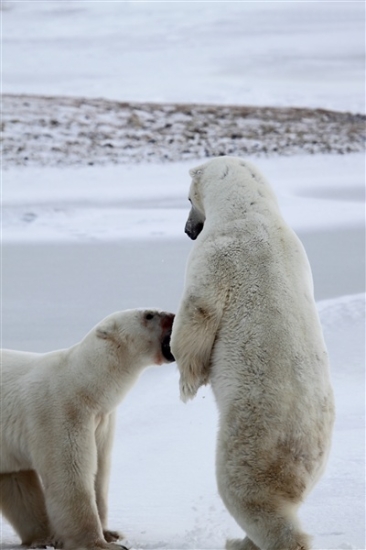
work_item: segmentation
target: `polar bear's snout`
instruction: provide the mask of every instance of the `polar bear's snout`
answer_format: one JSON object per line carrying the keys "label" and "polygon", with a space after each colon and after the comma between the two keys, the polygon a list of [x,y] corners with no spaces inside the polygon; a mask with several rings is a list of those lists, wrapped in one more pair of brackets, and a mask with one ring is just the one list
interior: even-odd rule
{"label": "polar bear's snout", "polygon": [[176,361],[171,351],[170,345],[171,335],[171,330],[170,332],[166,334],[163,338],[161,347],[163,356],[166,361],[168,362],[172,362]]}
{"label": "polar bear's snout", "polygon": [[189,214],[185,227],[185,233],[193,240],[195,240],[201,232],[204,226],[204,220],[205,222],[204,216],[193,207],[192,207]]}
{"label": "polar bear's snout", "polygon": [[167,330],[171,332],[175,315],[172,313],[164,313],[166,312],[162,313],[161,326],[163,330]]}
{"label": "polar bear's snout", "polygon": [[167,362],[174,362],[175,359],[171,351],[170,344],[172,329],[174,318],[174,314],[165,314],[162,319],[161,324],[163,330],[162,337],[161,348],[162,354],[164,358]]}

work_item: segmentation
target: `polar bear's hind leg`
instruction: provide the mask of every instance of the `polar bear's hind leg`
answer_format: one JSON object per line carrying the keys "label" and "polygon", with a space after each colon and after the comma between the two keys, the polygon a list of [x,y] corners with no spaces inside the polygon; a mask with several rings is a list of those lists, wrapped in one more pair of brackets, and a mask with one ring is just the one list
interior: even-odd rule
{"label": "polar bear's hind leg", "polygon": [[238,507],[230,510],[233,516],[241,527],[250,535],[242,541],[228,541],[225,549],[230,550],[310,550],[310,537],[301,531],[298,521],[295,516],[291,514],[287,515],[283,510],[277,510],[263,505],[260,510],[256,505],[257,512],[254,514],[250,512],[243,502],[241,511]]}
{"label": "polar bear's hind leg", "polygon": [[260,550],[247,536],[246,538],[242,540],[238,539],[229,539],[226,544],[225,549],[226,550]]}
{"label": "polar bear's hind leg", "polygon": [[51,540],[50,528],[46,510],[44,496],[40,481],[36,473],[32,470],[6,474],[0,474],[0,508],[3,514],[8,520],[19,535],[22,541],[22,544],[31,545],[35,543],[45,543]]}

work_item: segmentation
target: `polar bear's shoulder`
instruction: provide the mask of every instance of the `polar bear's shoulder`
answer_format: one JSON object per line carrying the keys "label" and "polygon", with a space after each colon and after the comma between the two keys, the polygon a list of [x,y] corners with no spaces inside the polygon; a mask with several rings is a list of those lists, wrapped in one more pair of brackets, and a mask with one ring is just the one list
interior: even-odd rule
{"label": "polar bear's shoulder", "polygon": [[268,183],[264,176],[256,166],[250,162],[242,159],[238,157],[222,156],[213,159],[189,171],[190,174],[193,179],[199,179],[208,178],[212,180],[215,179],[221,179],[219,180],[238,178],[251,180],[257,184],[268,185]]}
{"label": "polar bear's shoulder", "polygon": [[[200,200],[204,206],[205,213],[212,211],[219,213],[228,220],[246,213],[265,212],[269,210],[276,216],[281,217],[276,195],[267,180],[255,165],[237,157],[229,157],[223,156],[211,160],[190,171],[192,178],[190,194]],[[211,217],[212,225],[216,220]]]}
{"label": "polar bear's shoulder", "polygon": [[2,373],[13,370],[28,370],[32,368],[39,360],[43,354],[31,352],[11,350],[12,349],[0,349],[1,359],[1,363]]}

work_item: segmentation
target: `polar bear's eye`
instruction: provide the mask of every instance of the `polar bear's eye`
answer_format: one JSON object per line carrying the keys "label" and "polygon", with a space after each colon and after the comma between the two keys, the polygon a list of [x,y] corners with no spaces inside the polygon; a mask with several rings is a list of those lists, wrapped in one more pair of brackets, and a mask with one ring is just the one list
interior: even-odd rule
{"label": "polar bear's eye", "polygon": [[145,319],[148,320],[154,319],[152,318],[154,317],[153,313],[148,313],[145,315]]}

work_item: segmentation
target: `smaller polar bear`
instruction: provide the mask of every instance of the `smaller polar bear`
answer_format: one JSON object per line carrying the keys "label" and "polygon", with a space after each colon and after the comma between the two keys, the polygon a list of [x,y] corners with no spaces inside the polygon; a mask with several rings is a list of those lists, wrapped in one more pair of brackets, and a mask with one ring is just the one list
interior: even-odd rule
{"label": "smaller polar bear", "polygon": [[255,166],[238,158],[222,157],[213,160],[191,171],[192,180],[189,196],[192,207],[185,229],[191,238],[197,240],[189,257],[183,298],[173,326],[171,347],[180,371],[181,396],[184,401],[194,397],[201,384],[210,383],[220,412],[216,462],[216,470],[219,492],[227,508],[247,535],[243,541],[228,541],[227,548],[233,550],[309,550],[309,538],[301,529],[297,516],[297,509],[322,474],[329,453],[334,415],[334,407],[327,354],[313,296],[312,276],[305,252],[299,240],[283,219],[273,191]]}
{"label": "smaller polar bear", "polygon": [[154,309],[146,310],[137,309],[114,313],[106,318],[88,333],[82,341],[71,348],[43,354],[6,350],[2,350],[1,403],[0,509],[19,535],[24,545],[60,545],[66,550],[84,550],[121,549],[115,542],[121,534],[107,529],[107,498],[111,451],[116,407],[135,382],[143,369],[149,365],[174,361],[169,345],[174,315]]}

